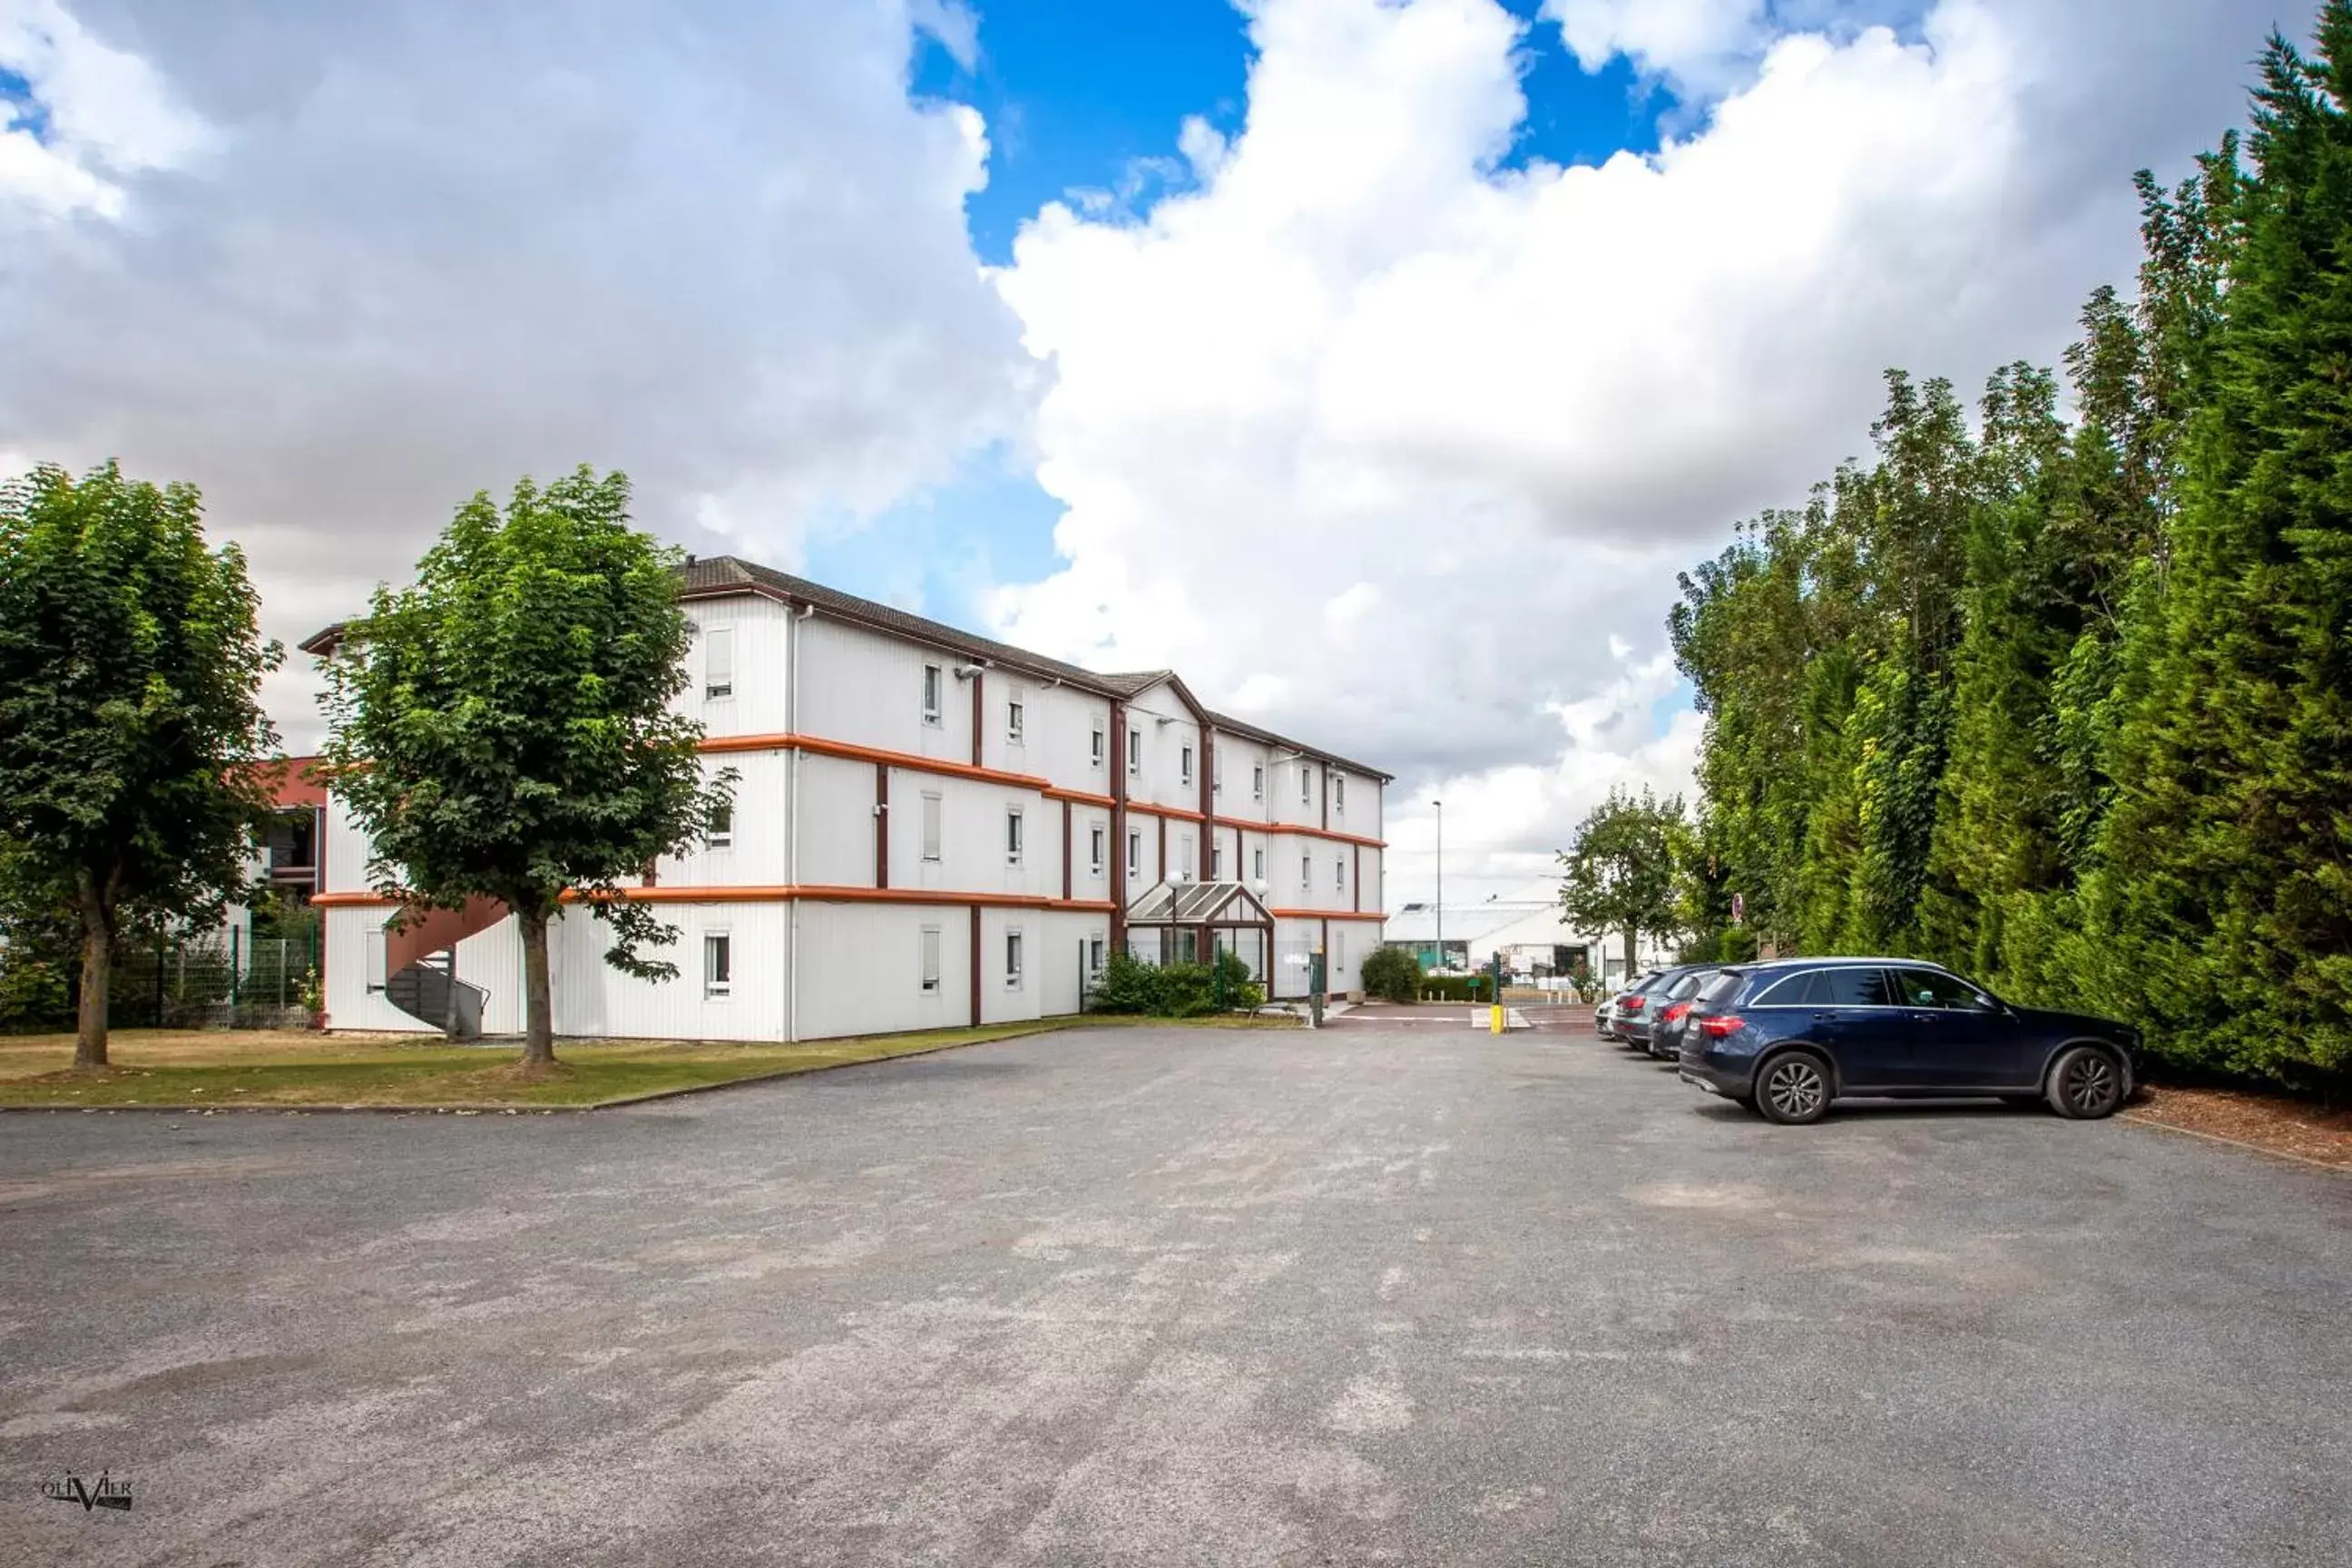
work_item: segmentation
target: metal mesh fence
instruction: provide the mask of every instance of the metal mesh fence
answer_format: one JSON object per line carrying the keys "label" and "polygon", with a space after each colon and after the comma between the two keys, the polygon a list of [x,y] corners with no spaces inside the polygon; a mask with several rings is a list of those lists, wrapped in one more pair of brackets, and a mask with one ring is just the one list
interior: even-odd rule
{"label": "metal mesh fence", "polygon": [[[240,931],[151,942],[127,941],[117,947],[109,984],[109,1023],[120,1027],[307,1027],[317,1010],[319,960],[316,937],[245,939]],[[0,953],[0,1028],[26,1033],[73,1027],[79,984],[79,963]]]}

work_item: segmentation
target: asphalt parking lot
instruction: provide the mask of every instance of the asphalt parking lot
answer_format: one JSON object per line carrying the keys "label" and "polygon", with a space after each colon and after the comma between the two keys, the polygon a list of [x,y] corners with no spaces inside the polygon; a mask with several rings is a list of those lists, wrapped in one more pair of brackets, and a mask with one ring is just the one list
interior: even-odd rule
{"label": "asphalt parking lot", "polygon": [[[25,1563],[1000,1563],[2235,1564],[2351,1563],[2352,1185],[2343,1177],[2119,1122],[2076,1124],[2007,1110],[1843,1111],[1817,1128],[1770,1128],[1574,1029],[1482,1036],[1359,1026],[1297,1033],[1122,1029],[1039,1037],[592,1116],[35,1115],[0,1118],[0,1558]],[[128,1513],[44,1500],[43,1480],[105,1468],[134,1489]]]}

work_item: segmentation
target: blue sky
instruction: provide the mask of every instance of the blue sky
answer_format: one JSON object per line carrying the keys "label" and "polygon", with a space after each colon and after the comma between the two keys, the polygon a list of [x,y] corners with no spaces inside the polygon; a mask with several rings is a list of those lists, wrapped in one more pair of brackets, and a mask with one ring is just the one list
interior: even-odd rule
{"label": "blue sky", "polygon": [[[933,40],[921,39],[911,69],[915,95],[971,104],[985,117],[992,146],[988,184],[965,207],[974,249],[984,263],[1007,263],[1021,223],[1075,189],[1115,190],[1139,178],[1138,211],[1178,178],[1177,137],[1184,119],[1198,114],[1229,137],[1243,129],[1250,52],[1244,17],[1223,0],[1128,0],[1113,26],[1094,0],[996,0],[979,8],[978,60],[968,71]],[[809,539],[806,571],[817,579],[961,625],[983,624],[979,597],[992,583],[1038,579],[1055,565],[1051,530],[1061,510],[1007,451],[993,450],[966,463],[954,481],[858,527],[818,530]],[[1675,106],[1664,90],[1646,88],[1622,58],[1589,75],[1562,46],[1556,26],[1535,21],[1539,0],[1504,0],[1529,26],[1522,54],[1528,116],[1508,163],[1599,163],[1622,148],[1646,152],[1657,146],[1659,116]]]}

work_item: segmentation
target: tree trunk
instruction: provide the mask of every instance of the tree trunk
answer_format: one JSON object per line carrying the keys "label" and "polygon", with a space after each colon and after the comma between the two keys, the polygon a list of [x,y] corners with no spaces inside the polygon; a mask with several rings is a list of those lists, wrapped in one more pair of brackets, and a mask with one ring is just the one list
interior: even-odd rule
{"label": "tree trunk", "polygon": [[83,935],[82,973],[79,1004],[75,1070],[93,1070],[108,1067],[109,996],[113,942],[110,917],[95,888],[85,881],[79,899]]}
{"label": "tree trunk", "polygon": [[552,1044],[551,999],[548,950],[548,917],[544,912],[526,908],[517,909],[525,960],[525,1046],[521,1064],[527,1068],[548,1067],[556,1062]]}
{"label": "tree trunk", "polygon": [[1624,931],[1625,970],[1625,984],[1630,985],[1637,974],[1636,965],[1637,933],[1634,928],[1629,925]]}

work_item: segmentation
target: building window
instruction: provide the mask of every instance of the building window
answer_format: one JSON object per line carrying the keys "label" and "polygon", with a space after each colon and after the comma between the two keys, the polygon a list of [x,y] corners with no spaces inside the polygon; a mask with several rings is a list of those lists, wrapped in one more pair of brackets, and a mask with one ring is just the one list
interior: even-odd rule
{"label": "building window", "polygon": [[1012,743],[1022,743],[1024,739],[1024,704],[1016,700],[1007,702],[1007,739]]}
{"label": "building window", "polygon": [[1262,883],[1265,878],[1265,849],[1261,847],[1253,850],[1253,879]]}
{"label": "building window", "polygon": [[1303,854],[1301,859],[1301,870],[1300,886],[1303,891],[1311,891],[1311,856]]}
{"label": "building window", "polygon": [[921,797],[922,847],[920,856],[924,861],[936,862],[941,860],[942,830],[942,796],[936,793],[925,793]]}
{"label": "building window", "polygon": [[1180,756],[1180,772],[1181,784],[1190,786],[1194,779],[1193,761],[1193,748],[1189,744],[1181,746]]}
{"label": "building window", "polygon": [[1097,935],[1089,940],[1087,951],[1089,973],[1099,975],[1104,968],[1105,957],[1105,939]]}
{"label": "building window", "polygon": [[1222,752],[1212,751],[1212,795],[1222,795],[1222,778],[1223,768],[1223,759]]}
{"label": "building window", "polygon": [[1106,759],[1106,732],[1098,725],[1091,731],[1090,758],[1091,765],[1098,769],[1104,766]]}
{"label": "building window", "polygon": [[731,799],[718,806],[709,820],[707,846],[713,848],[725,847],[731,846],[733,815]]}
{"label": "building window", "polygon": [[923,667],[922,688],[922,721],[935,726],[941,723],[943,669],[940,665],[928,664]]}
{"label": "building window", "polygon": [[1023,814],[1017,807],[1007,810],[1005,844],[1007,865],[1019,867],[1023,858]]}
{"label": "building window", "polygon": [[1107,832],[1104,827],[1097,826],[1090,829],[1090,864],[1093,873],[1098,876],[1103,872],[1107,845]]}
{"label": "building window", "polygon": [[1127,760],[1128,772],[1132,776],[1139,776],[1142,742],[1142,733],[1139,728],[1130,728],[1129,734],[1129,751]]}
{"label": "building window", "polygon": [[1134,879],[1139,877],[1141,861],[1142,836],[1139,830],[1130,830],[1128,837],[1128,860],[1127,868],[1129,879]]}
{"label": "building window", "polygon": [[703,945],[706,996],[715,998],[730,995],[731,989],[731,937],[725,933],[706,933]]}
{"label": "building window", "polygon": [[1348,868],[1345,858],[1335,862],[1336,879],[1336,885],[1339,891],[1344,894],[1347,889],[1347,879]]}
{"label": "building window", "polygon": [[1213,842],[1211,855],[1211,880],[1223,880],[1223,867],[1222,847]]}
{"label": "building window", "polygon": [[1177,879],[1189,881],[1192,879],[1197,863],[1193,838],[1190,833],[1180,835],[1179,863]]}
{"label": "building window", "polygon": [[1332,805],[1335,815],[1344,816],[1345,806],[1345,778],[1343,774],[1334,773],[1331,781]]}
{"label": "building window", "polygon": [[941,988],[941,960],[942,940],[941,928],[938,926],[925,926],[920,929],[920,990],[925,994],[938,994]]}
{"label": "building window", "polygon": [[1299,783],[1299,799],[1302,805],[1312,805],[1312,774],[1302,758],[1300,765]]}
{"label": "building window", "polygon": [[1006,931],[1005,947],[1005,982],[1007,990],[1017,990],[1021,988],[1023,973],[1024,940],[1022,931],[1016,929]]}
{"label": "building window", "polygon": [[1262,801],[1265,797],[1265,768],[1262,764],[1253,764],[1252,774],[1252,786],[1253,799]]}
{"label": "building window", "polygon": [[705,695],[707,701],[731,698],[733,690],[732,669],[732,632],[730,628],[716,628],[706,633]]}

